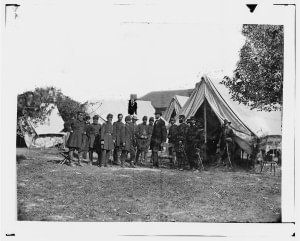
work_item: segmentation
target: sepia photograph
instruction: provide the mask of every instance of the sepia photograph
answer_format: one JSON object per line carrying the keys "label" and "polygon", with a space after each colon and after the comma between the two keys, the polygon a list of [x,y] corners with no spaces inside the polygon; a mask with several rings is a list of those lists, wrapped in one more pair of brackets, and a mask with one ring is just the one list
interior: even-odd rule
{"label": "sepia photograph", "polygon": [[286,132],[293,122],[285,117],[293,105],[293,91],[288,98],[285,91],[295,83],[293,72],[285,65],[292,59],[286,41],[295,38],[291,34],[292,25],[287,26],[287,13],[294,12],[293,6],[286,7],[270,5],[270,18],[275,19],[279,11],[284,11],[278,21],[254,21],[251,16],[263,16],[264,12],[259,4],[239,4],[235,16],[230,11],[228,5],[220,1],[206,2],[202,5],[196,1],[124,1],[38,1],[6,0],[3,8],[5,12],[3,49],[4,82],[10,86],[10,114],[15,115],[10,121],[11,128],[1,126],[9,132],[12,153],[16,161],[10,160],[13,164],[15,189],[9,191],[15,195],[14,216],[18,224],[46,223],[121,223],[238,224],[279,224],[292,221],[284,210],[285,196],[294,197],[294,187],[285,190],[283,179],[294,181],[294,150],[287,155],[283,144],[284,133],[290,133],[285,141],[291,140],[293,132]]}

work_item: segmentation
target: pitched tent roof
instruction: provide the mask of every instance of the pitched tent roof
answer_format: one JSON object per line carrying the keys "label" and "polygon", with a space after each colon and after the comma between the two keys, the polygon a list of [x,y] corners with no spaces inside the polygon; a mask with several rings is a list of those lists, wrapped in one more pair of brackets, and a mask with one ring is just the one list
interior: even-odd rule
{"label": "pitched tent roof", "polygon": [[191,92],[192,94],[193,89],[186,89],[182,90],[176,90],[158,91],[154,91],[147,94],[140,98],[138,100],[151,101],[152,104],[154,108],[167,108],[170,102],[175,95],[186,96],[190,96]]}
{"label": "pitched tent roof", "polygon": [[36,134],[39,135],[60,134],[64,127],[64,122],[62,118],[59,113],[58,109],[55,104],[51,104],[47,107],[47,111],[48,110],[52,109],[48,116],[46,116],[46,118],[44,122],[40,122],[36,124],[35,124],[31,121],[29,121]]}
{"label": "pitched tent roof", "polygon": [[172,117],[173,112],[175,111],[175,116],[178,113],[188,99],[188,97],[187,96],[183,96],[175,95],[171,100],[168,107],[164,113],[163,114],[163,118],[168,122],[169,122],[171,117]]}
{"label": "pitched tent roof", "polygon": [[223,85],[222,85],[218,79],[209,78],[205,74],[197,84],[190,97],[185,104],[176,117],[178,119],[179,114],[184,114],[188,118],[194,115],[200,107],[204,101],[205,98],[221,123],[225,119],[229,120],[236,134],[240,139],[248,142],[252,139],[251,134],[260,137],[268,135],[281,135],[281,112],[277,111],[267,112],[252,110],[247,106],[241,104],[231,99],[228,89]]}
{"label": "pitched tent roof", "polygon": [[55,104],[51,104],[47,107],[47,111],[51,110],[46,117],[45,121],[41,122],[37,122],[31,119],[28,120],[28,124],[32,127],[30,128],[32,133],[23,132],[23,136],[24,140],[27,147],[43,147],[48,148],[59,144],[63,144],[64,140],[64,134],[62,131],[64,127],[64,122]]}
{"label": "pitched tent roof", "polygon": [[[99,123],[103,123],[106,121],[106,117],[109,113],[113,114],[113,122],[117,120],[117,116],[120,112],[124,117],[129,114],[128,113],[128,100],[91,100],[87,102],[86,106],[86,110],[88,114],[92,117],[97,114],[100,116]],[[139,120],[137,121],[138,123],[142,121],[143,116],[147,116],[149,120],[149,117],[154,116],[155,110],[150,101],[147,101],[137,100],[137,116]]]}

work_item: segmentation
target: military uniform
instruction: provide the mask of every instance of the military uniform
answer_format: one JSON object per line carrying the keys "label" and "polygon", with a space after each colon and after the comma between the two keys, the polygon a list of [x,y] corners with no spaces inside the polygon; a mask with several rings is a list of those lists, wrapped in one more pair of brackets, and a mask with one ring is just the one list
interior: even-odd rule
{"label": "military uniform", "polygon": [[119,164],[120,162],[120,158],[123,145],[125,132],[125,127],[124,123],[120,121],[117,121],[113,123],[113,138],[115,142],[114,151],[114,156],[113,156],[115,164]]}
{"label": "military uniform", "polygon": [[172,166],[176,165],[175,164],[175,148],[177,132],[177,125],[173,124],[171,124],[170,128],[169,126],[168,135],[168,141],[169,145],[168,152],[169,150],[169,155],[172,156],[171,163]]}
{"label": "military uniform", "polygon": [[164,142],[166,142],[167,134],[166,126],[164,121],[160,118],[154,122],[154,125],[151,138],[150,149],[152,150],[153,160],[153,166],[159,167],[158,158],[158,151],[162,150],[161,144]]}
{"label": "military uniform", "polygon": [[69,148],[73,148],[78,150],[81,151],[82,143],[82,138],[85,126],[83,121],[80,121],[76,119],[75,119],[71,121],[70,126],[70,135],[67,142],[67,147]]}
{"label": "military uniform", "polygon": [[89,150],[89,139],[86,132],[87,132],[88,129],[90,125],[89,123],[85,123],[84,126],[84,130],[82,136],[82,144],[81,151],[83,152],[84,158],[86,158],[86,154]]}
{"label": "military uniform", "polygon": [[148,124],[150,136],[149,135],[148,145],[148,149],[149,151],[149,147],[151,151],[150,145],[152,134],[153,133],[153,129],[154,125]]}
{"label": "military uniform", "polygon": [[142,123],[137,126],[137,127],[135,135],[137,140],[137,149],[136,162],[137,164],[140,154],[142,154],[142,158],[144,161],[145,157],[146,152],[147,154],[148,149],[148,145],[151,134],[149,126],[143,123]]}
{"label": "military uniform", "polygon": [[[222,128],[219,141],[218,144],[219,149],[218,156],[218,165],[219,165],[223,162],[221,161],[227,157],[230,161],[231,163],[233,162],[233,158],[234,140],[234,134],[232,128],[228,125],[223,125]],[[225,118],[224,123],[225,124],[229,124],[232,122],[228,122]]]}
{"label": "military uniform", "polygon": [[70,121],[69,125],[70,135],[67,142],[67,146],[69,149],[70,166],[71,165],[73,165],[73,156],[74,150],[77,150],[78,152],[78,165],[82,166],[81,165],[81,155],[82,149],[81,151],[83,139],[82,141],[82,139],[85,126],[83,121],[78,119],[74,119]]}
{"label": "military uniform", "polygon": [[186,136],[188,128],[189,128],[187,124],[185,123],[180,123],[176,128],[175,148],[177,163],[178,161],[178,168],[182,169],[184,166],[187,158],[186,153]]}
{"label": "military uniform", "polygon": [[89,156],[90,162],[92,165],[93,159],[93,153],[95,150],[98,155],[98,165],[100,164],[100,160],[101,156],[100,157],[101,151],[100,135],[101,133],[101,126],[102,125],[93,123],[89,125],[86,131],[89,141]]}
{"label": "military uniform", "polygon": [[107,162],[110,156],[111,152],[114,148],[113,137],[113,126],[110,122],[106,121],[102,126],[101,131],[101,141],[103,141],[103,145],[101,145],[102,156],[100,165],[100,167],[103,161],[105,167],[106,165],[107,167]]}
{"label": "military uniform", "polygon": [[190,167],[192,169],[198,168],[197,163],[198,162],[197,149],[195,148],[198,148],[200,143],[200,131],[198,126],[191,124],[188,129],[186,135],[186,151]]}
{"label": "military uniform", "polygon": [[130,153],[130,162],[131,166],[134,166],[135,155],[134,144],[134,129],[132,123],[125,123],[124,128],[124,140],[122,152],[121,157],[121,166],[123,166],[126,160],[128,153]]}
{"label": "military uniform", "polygon": [[134,122],[129,123],[132,125],[133,131],[133,148],[134,152],[132,152],[132,153],[134,160],[136,159],[137,147],[137,142],[136,133],[137,129],[137,125],[136,121],[139,119],[135,116],[134,116],[131,118],[137,120]]}

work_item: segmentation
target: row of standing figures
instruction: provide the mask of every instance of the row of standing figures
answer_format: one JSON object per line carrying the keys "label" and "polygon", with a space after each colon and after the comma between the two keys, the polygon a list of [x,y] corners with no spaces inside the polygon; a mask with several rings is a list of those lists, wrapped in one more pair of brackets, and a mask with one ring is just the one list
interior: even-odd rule
{"label": "row of standing figures", "polygon": [[[93,162],[93,156],[95,152],[98,154],[98,159],[96,164],[100,167],[107,166],[109,162],[119,165],[123,167],[127,165],[128,155],[130,167],[146,164],[147,154],[150,148],[152,152],[150,160],[152,167],[160,167],[159,157],[159,153],[164,150],[166,141],[168,138],[168,150],[171,167],[176,167],[182,171],[187,163],[188,163],[191,170],[204,170],[203,161],[203,157],[204,135],[202,126],[197,125],[194,116],[189,119],[190,124],[186,124],[184,115],[179,116],[179,124],[175,126],[175,121],[172,117],[170,121],[170,126],[167,131],[166,125],[164,120],[162,120],[160,111],[155,113],[155,119],[151,116],[147,125],[148,118],[144,116],[141,124],[136,125],[137,117],[129,115],[125,117],[125,123],[122,122],[124,116],[120,113],[116,122],[112,123],[113,115],[108,113],[107,117],[107,121],[101,125],[98,122],[100,116],[94,115],[92,124],[87,116],[85,119],[82,112],[78,112],[77,117],[70,122],[66,124],[66,128],[70,133],[66,144],[69,149],[69,160],[68,164],[72,166],[77,165],[82,166],[82,154],[89,154],[88,162],[91,166]],[[225,120],[223,129],[220,140],[218,144],[219,150],[219,162],[221,162],[222,156],[226,151],[231,166],[227,139],[231,139],[232,130],[229,128],[230,122]],[[78,151],[78,159],[77,163],[73,161],[74,157],[74,151]]]}

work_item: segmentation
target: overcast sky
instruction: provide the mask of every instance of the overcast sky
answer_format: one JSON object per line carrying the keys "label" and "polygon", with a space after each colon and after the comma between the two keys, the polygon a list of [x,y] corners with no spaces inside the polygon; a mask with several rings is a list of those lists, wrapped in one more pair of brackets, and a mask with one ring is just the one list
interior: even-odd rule
{"label": "overcast sky", "polygon": [[173,89],[194,88],[198,74],[211,73],[232,74],[239,56],[239,51],[245,40],[241,33],[242,23],[235,21],[234,16],[247,15],[249,11],[245,9],[238,13],[231,12],[227,5],[207,4],[203,5],[196,1],[188,1],[183,4],[167,1],[118,1],[77,1],[73,2],[66,0],[38,1],[28,0],[22,3],[19,9],[15,35],[10,34],[14,39],[14,50],[18,55],[13,61],[16,70],[15,77],[18,81],[17,91],[20,92],[42,86],[54,86],[62,89],[63,93],[79,101],[83,101],[94,98],[101,99],[124,98],[128,100],[130,93],[136,93],[139,97],[151,91]]}

